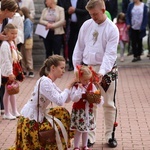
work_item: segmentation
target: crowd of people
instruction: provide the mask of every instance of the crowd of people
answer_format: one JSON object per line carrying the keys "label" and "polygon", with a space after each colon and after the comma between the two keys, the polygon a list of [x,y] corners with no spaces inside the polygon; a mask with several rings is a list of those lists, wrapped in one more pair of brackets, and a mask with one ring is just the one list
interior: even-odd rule
{"label": "crowd of people", "polygon": [[[116,62],[118,47],[120,48],[120,61],[124,63],[126,46],[128,43],[128,53],[133,53],[133,58],[132,62],[140,61],[143,50],[143,38],[146,34],[147,24],[150,29],[148,17],[150,4],[149,0],[145,3],[140,0],[122,0],[122,11],[118,12],[118,0],[44,0],[45,7],[42,11],[39,21],[48,31],[46,38],[42,38],[45,49],[45,60],[39,72],[39,78],[35,86],[31,97],[19,113],[17,109],[17,104],[15,95],[8,95],[7,83],[17,80],[17,76],[14,73],[14,63],[19,62],[24,76],[34,77],[34,69],[32,52],[33,46],[33,28],[35,13],[35,9],[33,0],[1,0],[0,21],[0,73],[1,77],[0,82],[0,104],[3,111],[3,119],[12,120],[18,118],[17,130],[15,146],[9,150],[38,149],[51,149],[53,144],[53,150],[64,150],[71,146],[71,139],[74,138],[74,150],[80,150],[80,138],[82,135],[82,150],[90,150],[90,148],[96,141],[96,123],[98,106],[102,106],[104,111],[105,131],[105,139],[108,147],[113,148],[118,145],[115,135],[115,131],[117,124],[116,94],[118,78],[118,71]],[[50,129],[54,126],[51,124],[52,116],[56,124],[57,134],[55,143],[51,143],[44,146],[39,142],[39,131],[46,129]],[[75,75],[66,88],[62,91],[55,85],[55,81],[64,75],[67,61],[69,65],[68,71],[74,71]],[[87,100],[87,92],[95,92],[97,88],[93,83],[99,84],[101,96],[98,98],[101,103],[89,103]],[[63,103],[73,102],[72,110],[71,114],[63,107]],[[48,110],[47,106],[54,102],[58,107],[52,108]],[[8,108],[10,101],[12,108],[12,113]],[[62,47],[65,55],[61,56]],[[31,126],[26,125],[31,123]],[[62,134],[66,136],[59,136]],[[149,49],[148,58],[150,53]],[[36,128],[33,126],[39,126]],[[117,18],[115,23],[115,18]]]}
{"label": "crowd of people", "polygon": [[[16,106],[15,97],[14,95],[9,97],[7,94],[7,90],[6,86],[7,85],[2,82],[7,79],[12,81],[16,79],[16,77],[14,73],[14,69],[13,67],[16,60],[17,58],[19,61],[19,66],[21,63],[22,71],[25,76],[32,77],[34,77],[33,68],[33,62],[32,53],[33,43],[30,48],[25,47],[26,43],[27,40],[31,38],[33,41],[33,25],[32,20],[30,16],[34,17],[35,12],[34,5],[33,1],[28,0],[26,1],[12,0],[8,0],[6,1],[2,0],[1,3],[0,17],[1,27],[1,45],[0,49],[1,55],[1,63],[0,61],[1,70],[0,71],[2,83],[1,81],[0,83],[1,87],[0,88],[0,95],[1,109],[4,114],[3,118],[8,119],[14,119],[20,115],[17,110]],[[10,100],[12,107],[13,109],[14,107],[14,112],[10,113],[8,108],[8,104]],[[17,31],[15,32],[4,32],[4,29],[9,30],[9,27],[13,31]],[[8,49],[8,52],[6,52],[6,49]],[[9,26],[7,26],[8,23]],[[7,25],[6,29],[5,28]],[[5,45],[7,46],[2,46]],[[11,50],[14,49],[16,50]],[[21,58],[20,56],[21,53]],[[27,73],[28,70],[28,75]]]}

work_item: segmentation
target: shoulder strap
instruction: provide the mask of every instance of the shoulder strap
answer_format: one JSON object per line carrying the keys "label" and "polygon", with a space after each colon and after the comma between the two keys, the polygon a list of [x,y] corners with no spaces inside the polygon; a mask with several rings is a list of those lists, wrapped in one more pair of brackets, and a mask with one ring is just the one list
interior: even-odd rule
{"label": "shoulder strap", "polygon": [[[40,93],[40,88],[41,78],[38,85],[38,95],[37,99],[38,101],[37,105],[38,109],[37,118],[37,122],[39,122],[39,110],[40,104],[39,106],[39,101],[40,95],[39,97]],[[53,129],[55,127],[54,122],[54,115],[52,113],[53,118],[52,116],[53,124]],[[51,103],[52,107],[53,107],[52,101]],[[39,128],[38,129],[39,131]]]}

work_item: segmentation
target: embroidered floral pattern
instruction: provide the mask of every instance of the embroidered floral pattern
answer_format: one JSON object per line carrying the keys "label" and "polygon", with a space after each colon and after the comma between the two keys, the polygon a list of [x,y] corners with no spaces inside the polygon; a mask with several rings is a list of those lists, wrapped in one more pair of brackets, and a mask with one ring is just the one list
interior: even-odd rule
{"label": "embroidered floral pattern", "polygon": [[98,36],[99,33],[95,30],[93,33],[93,42],[94,40],[93,45],[96,43]]}
{"label": "embroidered floral pattern", "polygon": [[[17,136],[16,143],[16,147],[9,148],[9,150],[58,150],[57,145],[56,143],[50,143],[50,144],[43,147],[39,144],[38,135],[38,127],[40,131],[43,130],[47,129],[47,130],[51,128],[51,126],[49,122],[48,122],[46,118],[44,118],[43,122],[38,124],[35,120],[29,120],[28,118],[20,117],[18,121],[17,130]],[[69,130],[70,126],[70,115],[68,111],[65,108],[61,107],[57,107],[50,109],[48,114],[54,114],[54,116],[62,122],[68,134],[68,147],[70,147],[71,146],[70,139],[73,138],[74,134],[74,132]],[[60,136],[62,142],[63,150],[66,150],[67,148],[64,140],[63,135],[60,128],[58,124],[55,125],[57,126]]]}
{"label": "embroidered floral pattern", "polygon": [[80,107],[80,109],[74,108],[72,109],[71,118],[71,128],[72,130],[76,130],[76,129],[80,131],[90,131],[95,129],[96,127],[96,125],[94,119],[93,109],[93,105],[91,105],[90,107],[89,105],[88,116],[87,115],[85,109],[81,109]]}

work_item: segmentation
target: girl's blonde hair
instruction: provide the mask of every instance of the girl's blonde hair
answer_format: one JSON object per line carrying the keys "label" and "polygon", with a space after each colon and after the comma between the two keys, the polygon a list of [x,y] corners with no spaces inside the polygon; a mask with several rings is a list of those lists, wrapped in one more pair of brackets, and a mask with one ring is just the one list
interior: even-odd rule
{"label": "girl's blonde hair", "polygon": [[14,29],[18,29],[17,26],[11,23],[8,23],[4,28],[4,34],[6,34],[9,30]]}
{"label": "girl's blonde hair", "polygon": [[77,79],[79,82],[81,77],[82,78],[91,79],[92,77],[92,73],[91,69],[87,66],[77,66],[77,71],[75,73]]}

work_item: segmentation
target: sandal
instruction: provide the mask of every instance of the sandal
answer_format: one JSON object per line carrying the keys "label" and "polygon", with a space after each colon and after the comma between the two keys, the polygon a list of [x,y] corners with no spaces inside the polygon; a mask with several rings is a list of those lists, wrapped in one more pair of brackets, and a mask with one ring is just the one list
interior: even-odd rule
{"label": "sandal", "polygon": [[72,150],[80,150],[80,148],[76,147]]}
{"label": "sandal", "polygon": [[91,149],[86,146],[81,149],[83,150],[93,150]]}

